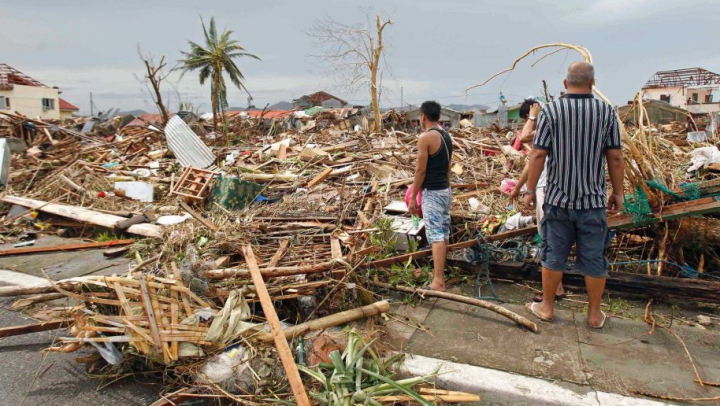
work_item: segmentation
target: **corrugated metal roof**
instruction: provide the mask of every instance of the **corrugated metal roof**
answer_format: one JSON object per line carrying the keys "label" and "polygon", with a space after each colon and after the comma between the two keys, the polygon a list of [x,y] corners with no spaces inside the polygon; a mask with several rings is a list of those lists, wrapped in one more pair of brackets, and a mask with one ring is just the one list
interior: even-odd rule
{"label": "corrugated metal roof", "polygon": [[193,167],[202,169],[206,169],[215,163],[216,157],[210,149],[192,130],[179,116],[174,116],[168,122],[165,128],[165,132],[168,146],[183,167]]}

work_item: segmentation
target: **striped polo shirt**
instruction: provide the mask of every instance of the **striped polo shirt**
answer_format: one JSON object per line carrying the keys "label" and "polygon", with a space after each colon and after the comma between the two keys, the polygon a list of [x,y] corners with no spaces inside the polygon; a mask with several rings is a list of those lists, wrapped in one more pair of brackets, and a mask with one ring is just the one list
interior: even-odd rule
{"label": "striped polo shirt", "polygon": [[568,94],[545,106],[539,114],[536,134],[533,143],[534,148],[548,151],[547,164],[547,181],[545,203],[567,209],[598,209],[606,207],[606,201],[605,150],[621,148],[621,138],[616,114],[611,105],[594,98],[592,94]]}

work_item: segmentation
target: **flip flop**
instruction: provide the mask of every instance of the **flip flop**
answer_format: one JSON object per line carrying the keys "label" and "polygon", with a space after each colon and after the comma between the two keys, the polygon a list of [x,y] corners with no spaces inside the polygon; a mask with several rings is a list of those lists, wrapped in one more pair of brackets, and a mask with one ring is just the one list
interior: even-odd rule
{"label": "flip flop", "polygon": [[[564,293],[563,294],[557,295],[556,294],[555,301],[559,301],[566,298],[568,294]],[[542,302],[542,294],[541,294],[539,295],[538,295],[533,298],[533,302],[539,303]]]}
{"label": "flip flop", "polygon": [[534,316],[538,318],[540,320],[546,322],[551,322],[554,320],[554,316],[553,318],[547,318],[543,317],[535,311],[534,306],[538,304],[539,303],[531,302],[533,303],[528,303],[525,305],[525,309]]}
{"label": "flip flop", "polygon": [[587,322],[588,327],[592,328],[593,329],[598,329],[598,330],[603,328],[608,317],[601,309],[601,313],[603,316],[602,322],[598,326],[594,326]]}

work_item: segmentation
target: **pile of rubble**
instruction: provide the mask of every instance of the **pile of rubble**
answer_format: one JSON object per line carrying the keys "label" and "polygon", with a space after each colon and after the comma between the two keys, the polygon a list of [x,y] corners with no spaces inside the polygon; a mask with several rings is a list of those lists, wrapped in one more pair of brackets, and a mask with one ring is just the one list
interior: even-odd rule
{"label": "pile of rubble", "polygon": [[[53,123],[1,112],[0,136],[17,141],[5,145],[10,169],[2,199],[8,206],[1,229],[3,242],[19,244],[2,255],[27,255],[54,250],[105,248],[108,256],[126,255],[137,260],[125,273],[112,276],[93,275],[32,285],[0,286],[0,296],[27,296],[14,308],[25,308],[67,296],[73,301],[35,329],[16,328],[13,334],[70,326],[53,351],[71,352],[88,345],[96,347],[106,376],[119,375],[141,360],[146,367],[173,377],[178,385],[167,390],[171,401],[200,392],[261,403],[291,390],[299,404],[305,393],[291,354],[300,362],[319,335],[306,333],[343,325],[389,311],[378,287],[414,292],[410,285],[426,282],[432,272],[422,258],[430,255],[422,240],[422,220],[415,226],[402,197],[413,180],[417,137],[403,112],[386,113],[387,132],[368,135],[367,122],[347,111],[320,111],[313,116],[227,113],[222,136],[212,131],[211,125],[192,115],[174,115],[165,125],[121,117]],[[720,261],[714,250],[689,251],[687,241],[720,247],[720,234],[689,216],[720,212],[720,180],[713,180],[714,155],[674,141],[688,132],[679,124],[629,130],[631,171],[628,182],[628,213],[609,220],[612,228],[619,230],[609,252],[615,275],[630,289],[665,293],[693,278],[694,289],[673,293],[711,301],[720,274],[713,273]],[[452,245],[458,263],[487,265],[511,261],[531,267],[538,247],[530,215],[509,205],[506,185],[518,178],[525,164],[524,153],[511,147],[516,127],[477,128],[467,124],[451,131],[455,152],[450,172],[454,191]],[[46,233],[97,241],[70,247],[32,248],[32,241]],[[529,330],[538,331],[534,323],[490,302],[447,294],[447,298],[465,301],[503,314]],[[443,398],[441,394],[420,389],[391,396],[389,401]],[[310,354],[319,362],[334,363],[335,359],[323,352]],[[698,167],[688,174],[691,157]],[[651,174],[642,171],[659,163]],[[456,392],[453,399],[469,400]],[[522,277],[508,272],[503,278]],[[369,380],[368,388],[382,381]]]}

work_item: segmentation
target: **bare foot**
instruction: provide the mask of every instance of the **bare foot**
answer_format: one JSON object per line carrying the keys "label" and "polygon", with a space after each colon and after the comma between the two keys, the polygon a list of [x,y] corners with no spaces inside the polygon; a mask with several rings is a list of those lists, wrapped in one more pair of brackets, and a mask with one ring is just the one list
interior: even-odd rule
{"label": "bare foot", "polygon": [[540,302],[533,309],[536,314],[541,318],[552,320],[554,317],[554,309],[549,307],[545,305],[545,302]]}
{"label": "bare foot", "polygon": [[595,314],[588,314],[588,318],[587,321],[588,325],[592,328],[598,329],[603,328],[605,323],[607,319],[607,315],[603,312],[601,311]]}
{"label": "bare foot", "polygon": [[441,283],[436,283],[434,280],[428,287],[429,290],[437,291],[441,292],[445,292],[446,291],[446,287],[444,281]]}

